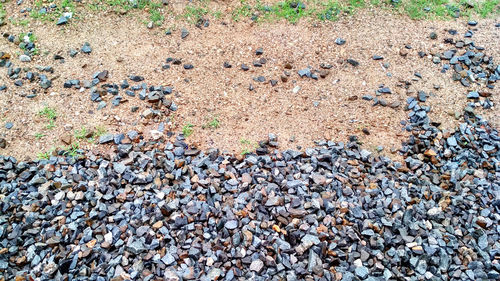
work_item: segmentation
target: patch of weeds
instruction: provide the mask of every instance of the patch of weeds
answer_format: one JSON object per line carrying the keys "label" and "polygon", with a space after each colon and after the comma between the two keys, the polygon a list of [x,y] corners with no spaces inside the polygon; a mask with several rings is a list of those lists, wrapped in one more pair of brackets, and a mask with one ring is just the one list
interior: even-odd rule
{"label": "patch of weeds", "polygon": [[363,0],[349,0],[346,9],[346,11],[351,14],[355,12],[357,9],[361,9],[365,7],[366,5],[365,1]]}
{"label": "patch of weeds", "polygon": [[54,128],[55,128],[56,124],[55,126],[55,121],[53,120],[49,120],[47,126],[46,124],[46,129],[50,130]]}
{"label": "patch of weeds", "polygon": [[38,115],[42,117],[44,117],[48,119],[48,122],[45,128],[49,130],[54,128],[55,126],[55,120],[57,117],[57,113],[55,109],[47,106],[46,105],[43,109],[38,112]]}
{"label": "patch of weeds", "polygon": [[107,133],[107,129],[103,126],[96,126],[95,131],[92,136],[89,140],[90,142],[94,142],[94,143],[103,135]]}
{"label": "patch of weeds", "polygon": [[5,18],[7,14],[3,6],[3,3],[0,3],[0,21],[3,21]]}
{"label": "patch of weeds", "polygon": [[242,145],[241,155],[245,155],[253,152],[258,147],[257,143],[254,143],[249,140],[243,138],[239,140]]}
{"label": "patch of weeds", "polygon": [[334,21],[338,20],[339,17],[343,10],[342,6],[341,5],[338,1],[330,1],[323,5],[325,6],[317,13],[317,15],[318,19],[324,21],[328,20],[329,21]]}
{"label": "patch of weeds", "polygon": [[[21,19],[17,20],[12,17],[9,18],[9,19],[11,23],[12,24],[16,26],[27,26],[29,23],[30,22],[29,19]],[[0,19],[2,18],[0,15]]]}
{"label": "patch of weeds", "polygon": [[480,17],[485,18],[492,14],[496,15],[500,14],[500,0],[487,0],[476,4],[474,7],[475,12],[480,16]]}
{"label": "patch of weeds", "polygon": [[81,140],[85,139],[89,132],[88,131],[85,127],[83,127],[79,130],[75,130],[74,133],[75,138]]}
{"label": "patch of weeds", "polygon": [[443,17],[448,14],[444,5],[448,3],[448,0],[409,0],[402,3],[403,8],[407,15],[412,19],[422,19],[429,18],[432,16]]}
{"label": "patch of weeds", "polygon": [[219,128],[220,124],[219,119],[218,121],[217,117],[213,117],[213,119],[208,122],[204,125],[202,127],[203,129],[210,128],[215,129]]}
{"label": "patch of weeds", "polygon": [[36,139],[40,139],[46,136],[45,134],[41,133],[36,133],[35,136]]}
{"label": "patch of weeds", "polygon": [[208,14],[208,9],[203,7],[197,6],[186,6],[184,14],[181,16],[189,22],[194,24],[202,20],[204,16]]}
{"label": "patch of weeds", "polygon": [[[366,1],[362,0],[334,1],[330,0],[330,1],[323,5],[323,6],[316,14],[317,18],[322,21],[335,21],[339,19],[342,14],[354,14],[357,10],[365,8],[367,5]],[[373,6],[380,6],[382,3],[382,1],[372,1],[369,3]]]}
{"label": "patch of weeds", "polygon": [[46,106],[41,110],[40,110],[38,114],[43,117],[45,117],[51,120],[52,120],[56,119],[57,115],[56,109]]}
{"label": "patch of weeds", "polygon": [[288,0],[276,3],[271,6],[265,5],[260,4],[260,0],[255,8],[263,14],[262,19],[284,19],[293,24],[297,22],[301,18],[309,15],[313,12],[314,8],[306,8],[302,2]]}
{"label": "patch of weeds", "polygon": [[19,38],[22,42],[19,45],[20,49],[24,51],[24,52],[28,52],[33,55],[38,55],[39,53],[39,49],[33,44],[33,47],[29,49],[27,48],[28,44],[29,43],[34,43],[37,39],[34,33],[30,32],[28,33],[21,33],[19,34]]}
{"label": "patch of weeds", "polygon": [[81,156],[82,155],[79,150],[80,148],[80,144],[78,142],[71,144],[71,145],[64,149],[63,156],[69,156],[73,158],[77,158]]}
{"label": "patch of weeds", "polygon": [[[56,8],[50,8],[49,5],[45,6],[43,0],[38,0],[34,2],[34,8],[30,13],[30,17],[36,19],[43,21],[51,21],[53,22],[58,20],[64,13],[69,12],[72,14],[72,18],[76,18],[75,12],[76,8],[75,4],[73,0],[67,0],[57,1]],[[52,0],[51,2],[56,2]]]}
{"label": "patch of weeds", "polygon": [[87,8],[92,11],[103,11],[107,10],[107,6],[100,3],[103,1],[95,0],[91,3],[87,4]]}
{"label": "patch of weeds", "polygon": [[211,14],[213,14],[214,18],[218,19],[222,18],[222,12],[220,11],[215,11]]}
{"label": "patch of weeds", "polygon": [[471,1],[467,0],[452,1],[448,0],[419,0],[397,1],[392,1],[394,7],[400,9],[412,19],[433,19],[431,18],[446,19],[460,17],[471,17],[475,15],[485,18],[493,14],[500,14],[500,0]]}
{"label": "patch of weeds", "polygon": [[235,9],[232,13],[232,18],[234,21],[238,21],[242,18],[247,18],[251,16],[252,14],[252,7],[248,4],[247,4],[245,0],[240,0],[240,2],[241,6]]}
{"label": "patch of weeds", "polygon": [[24,39],[27,37],[28,41],[32,43],[36,41],[37,39],[36,35],[32,32],[27,32],[29,33],[21,33],[20,32],[19,37],[23,42],[27,40]]}
{"label": "patch of weeds", "polygon": [[194,125],[193,125],[189,123],[187,123],[187,124],[183,126],[182,131],[183,135],[186,137],[188,137],[193,134],[194,130]]}
{"label": "patch of weeds", "polygon": [[165,17],[162,14],[159,9],[151,9],[150,12],[150,16],[149,18],[152,23],[157,26],[161,26],[163,23]]}
{"label": "patch of weeds", "polygon": [[52,147],[49,151],[45,152],[39,152],[37,155],[37,157],[39,160],[44,159],[49,159],[53,154],[56,149],[56,148]]}

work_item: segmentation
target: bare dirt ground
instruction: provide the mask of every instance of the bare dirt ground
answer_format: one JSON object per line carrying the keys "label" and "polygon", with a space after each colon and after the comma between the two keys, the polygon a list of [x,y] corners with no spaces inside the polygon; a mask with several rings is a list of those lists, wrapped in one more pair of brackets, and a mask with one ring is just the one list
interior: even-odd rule
{"label": "bare dirt ground", "polygon": [[[434,65],[430,58],[419,58],[418,51],[430,53],[446,51],[450,46],[443,43],[444,38],[460,38],[470,28],[465,19],[450,21],[414,21],[383,10],[364,10],[351,17],[335,22],[317,22],[302,20],[296,25],[280,22],[254,24],[250,21],[234,22],[226,19],[212,20],[209,27],[200,29],[178,19],[166,18],[166,25],[179,27],[166,36],[163,29],[148,29],[134,17],[108,13],[84,15],[72,24],[62,27],[34,21],[25,27],[8,24],[0,28],[1,32],[16,33],[33,31],[42,54],[29,63],[20,62],[15,54],[20,48],[0,37],[0,50],[14,55],[12,61],[16,66],[33,68],[38,65],[54,67],[53,87],[31,99],[23,97],[35,84],[26,83],[21,87],[15,87],[6,75],[6,68],[0,68],[0,85],[8,84],[8,90],[0,93],[1,134],[9,144],[0,154],[14,156],[19,159],[36,158],[37,154],[62,145],[60,137],[82,127],[104,126],[111,133],[138,130],[148,139],[150,129],[157,129],[159,122],[144,119],[140,113],[150,106],[147,102],[121,94],[128,101],[112,108],[110,101],[104,110],[96,110],[97,104],[90,100],[89,90],[63,89],[63,83],[68,79],[90,80],[95,71],[109,70],[108,83],[119,83],[132,74],[144,76],[148,85],[172,86],[174,90],[171,98],[179,107],[170,129],[180,132],[185,124],[194,124],[194,132],[186,141],[202,148],[214,147],[239,154],[243,150],[242,139],[256,142],[266,138],[269,133],[277,134],[282,149],[313,146],[315,140],[326,139],[345,141],[349,135],[358,135],[366,148],[373,150],[382,145],[388,154],[391,148],[397,149],[405,138],[400,121],[408,118],[404,108],[406,98],[421,90],[431,94],[427,101],[432,107],[431,117],[450,130],[460,121],[451,115],[465,106],[465,88],[450,79],[451,72],[441,73],[441,65]],[[495,19],[479,21],[473,39],[477,45],[484,46],[488,55],[499,57],[500,28],[495,28]],[[367,94],[374,96],[380,84],[390,88],[393,93],[383,97],[389,102],[400,101],[402,106],[395,108],[376,106],[360,98]],[[308,66],[318,70],[321,63],[332,64],[327,78],[315,80],[299,77],[297,71]],[[36,114],[46,105],[56,108],[58,115],[55,129],[45,130],[45,120]],[[181,65],[164,70],[162,66],[169,56],[194,65],[194,69],[184,70]],[[66,54],[70,48],[79,49],[84,42],[89,42],[93,50],[90,55],[81,53],[73,58]],[[497,127],[500,123],[500,115],[496,106],[483,114]],[[279,80],[288,61],[293,67],[287,82]],[[252,79],[259,76],[280,81],[275,85],[256,82]],[[202,128],[215,116],[220,122],[219,128]],[[262,67],[253,67],[251,63],[261,57],[268,61]],[[191,32],[187,38],[181,40],[180,29],[184,26]],[[492,98],[495,105],[500,102],[498,90],[494,88]],[[412,45],[405,58],[399,54],[405,45]],[[361,64],[356,68],[344,61],[350,57]],[[338,47],[334,42],[337,37],[345,38],[346,44]],[[96,149],[96,145],[82,141],[82,148]],[[64,63],[53,60],[54,53],[65,57]],[[411,81],[409,89],[400,88],[401,81]],[[264,55],[257,57],[254,50],[263,47]],[[457,29],[458,36],[448,35],[447,29]],[[437,32],[438,40],[430,40],[429,32]],[[15,123],[10,131],[4,127],[5,122]],[[240,69],[242,63],[251,67],[246,73]],[[384,56],[382,61],[371,60],[373,55]],[[47,134],[42,139],[34,138],[37,133]],[[130,112],[133,105],[141,108],[135,113]],[[222,67],[226,61],[232,64],[232,68]],[[362,128],[369,129],[370,135],[363,134]],[[296,86],[301,88],[296,94],[292,92]],[[413,76],[418,71],[424,79]],[[249,92],[249,83],[256,88]],[[390,63],[386,70],[383,63]]]}

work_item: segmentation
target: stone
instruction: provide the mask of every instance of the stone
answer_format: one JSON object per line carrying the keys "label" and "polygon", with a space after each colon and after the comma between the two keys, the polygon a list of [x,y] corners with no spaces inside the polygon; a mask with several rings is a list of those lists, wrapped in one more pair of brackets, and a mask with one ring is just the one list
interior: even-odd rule
{"label": "stone", "polygon": [[87,42],[85,42],[82,47],[81,50],[82,53],[89,54],[92,52],[92,49],[89,43]]}
{"label": "stone", "polygon": [[66,16],[62,15],[58,20],[56,24],[57,25],[63,25],[67,23],[68,22],[68,18]]}
{"label": "stone", "polygon": [[225,223],[224,227],[229,230],[233,230],[237,228],[238,226],[238,222],[235,220],[230,220]]}
{"label": "stone", "polygon": [[27,55],[23,55],[25,54],[19,56],[19,60],[22,62],[31,62],[31,57]]}
{"label": "stone", "polygon": [[254,271],[258,273],[260,273],[264,266],[264,263],[259,259],[257,259],[253,261],[252,262],[250,265],[250,270]]}
{"label": "stone", "polygon": [[104,144],[112,142],[114,138],[113,134],[105,134],[99,137],[99,142],[100,144]]}
{"label": "stone", "polygon": [[181,38],[184,39],[189,35],[189,31],[185,28],[182,28],[181,31]]}

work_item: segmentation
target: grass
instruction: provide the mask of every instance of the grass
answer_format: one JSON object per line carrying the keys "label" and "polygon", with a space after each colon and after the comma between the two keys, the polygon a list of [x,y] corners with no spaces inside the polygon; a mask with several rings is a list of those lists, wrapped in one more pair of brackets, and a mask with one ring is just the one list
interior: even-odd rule
{"label": "grass", "polygon": [[37,158],[40,159],[49,159],[53,154],[56,149],[55,147],[52,147],[49,151],[45,152],[41,152],[37,154]]}
{"label": "grass", "polygon": [[239,140],[242,146],[241,155],[245,155],[253,152],[258,147],[257,143],[254,143],[249,140],[243,138]]}
{"label": "grass", "polygon": [[190,6],[186,6],[184,14],[181,16],[189,22],[195,24],[193,23],[198,23],[199,21],[203,19],[203,17],[209,13],[209,10],[205,7],[196,6],[188,5]]}
{"label": "grass", "polygon": [[152,23],[157,26],[161,26],[162,25],[165,18],[164,16],[159,10],[155,9],[151,9],[150,12],[150,16],[149,18]]}
{"label": "grass", "polygon": [[210,128],[215,129],[219,128],[220,124],[220,123],[217,117],[214,117],[204,125],[202,127],[203,129]]}
{"label": "grass", "polygon": [[[79,130],[74,130],[74,135],[77,140],[86,140],[90,142],[94,142],[98,140],[100,136],[101,136],[107,133],[107,131],[105,127],[101,126],[97,126],[95,131],[90,134],[91,132],[87,128],[83,127]],[[90,137],[86,137],[89,136],[90,135]]]}
{"label": "grass", "polygon": [[89,140],[90,142],[94,142],[94,143],[98,141],[99,137],[107,133],[107,129],[103,126],[96,126],[95,131],[92,136]]}
{"label": "grass", "polygon": [[54,120],[49,120],[47,126],[46,124],[46,129],[50,130],[56,127],[55,122]]}
{"label": "grass", "polygon": [[54,0],[48,1],[57,5],[56,9],[51,10],[47,9],[46,13],[41,11],[42,8],[46,8],[51,4],[45,4],[44,6],[44,1],[40,0],[35,0],[33,9],[30,13],[31,18],[49,22],[56,22],[64,13],[68,12],[72,12],[72,18],[76,18],[76,8],[75,4],[73,0],[60,0],[56,1]]}
{"label": "grass", "polygon": [[[19,45],[20,49],[24,51],[27,51],[27,43],[34,43],[37,39],[37,38],[33,32],[29,32],[27,33],[20,33],[19,36],[21,42]],[[35,47],[29,50],[29,51],[31,55],[38,55],[39,53],[39,49]],[[25,37],[28,37],[28,42],[26,42]]]}
{"label": "grass", "polygon": [[[60,149],[64,151],[62,156],[68,156],[73,158],[77,158],[81,156],[82,156],[82,154],[79,150],[81,145],[77,142],[61,149],[60,147]],[[36,155],[39,160],[44,159],[49,159],[54,153],[57,149],[58,148],[52,147],[51,149],[45,152],[40,152]]]}
{"label": "grass", "polygon": [[186,137],[188,137],[193,134],[194,130],[194,125],[193,125],[189,123],[187,123],[187,124],[183,126],[182,131],[183,135]]}
{"label": "grass", "polygon": [[492,14],[496,14],[496,15],[500,14],[500,0],[492,0],[488,1],[485,1],[481,3],[478,3],[474,8],[475,12],[483,18],[487,18],[488,16]]}
{"label": "grass", "polygon": [[46,136],[45,134],[41,133],[36,133],[35,136],[36,139],[40,139]]}
{"label": "grass", "polygon": [[79,130],[75,130],[74,133],[75,138],[81,140],[85,139],[88,133],[88,130],[84,127],[83,127]]}
{"label": "grass", "polygon": [[64,149],[63,156],[69,156],[73,158],[77,158],[81,156],[82,155],[79,151],[80,147],[80,144],[77,142],[70,145]]}
{"label": "grass", "polygon": [[[148,10],[149,15],[148,20],[157,26],[161,26],[164,22],[165,18],[164,14],[162,10],[163,5],[161,1],[147,0],[138,0],[134,1],[126,0],[95,0],[87,5],[88,9],[92,11],[106,11],[110,9],[115,12],[121,14],[126,14],[133,10]],[[149,22],[144,20],[143,22],[147,24]]]}
{"label": "grass", "polygon": [[57,113],[55,109],[47,106],[46,105],[43,109],[38,112],[39,116],[45,117],[49,119],[49,120],[53,120],[57,118]]}
{"label": "grass", "polygon": [[398,13],[406,15],[412,19],[418,20],[423,19],[450,19],[459,16],[468,18],[475,17],[479,17],[484,18],[493,15],[500,15],[500,0],[495,0],[473,1],[474,7],[470,6],[471,1],[467,0],[333,0],[323,1],[317,0],[301,1],[305,4],[305,8],[296,5],[297,1],[287,0],[269,5],[262,4],[260,0],[252,1],[252,5],[248,0],[240,0],[240,5],[233,10],[232,17],[235,22],[245,18],[250,18],[257,21],[278,20],[283,19],[293,24],[302,18],[315,18],[321,21],[336,21],[342,16],[355,14],[358,10],[368,7],[390,9]]}
{"label": "grass", "polygon": [[[12,17],[9,18],[9,19],[12,24],[16,26],[24,26],[24,27],[28,25],[30,21],[28,20],[30,19],[23,19],[17,20]],[[1,15],[0,18],[2,18]]]}
{"label": "grass", "polygon": [[3,3],[0,2],[0,21],[2,21],[7,15],[7,14],[3,6]]}
{"label": "grass", "polygon": [[248,4],[247,4],[245,0],[241,0],[240,2],[241,6],[235,9],[232,14],[232,18],[234,21],[238,21],[242,19],[243,18],[247,18],[251,16],[253,8]]}
{"label": "grass", "polygon": [[48,119],[48,122],[46,126],[46,129],[50,130],[54,128],[55,128],[55,120],[57,117],[57,113],[55,109],[47,106],[46,105],[43,109],[38,112],[38,115],[42,117],[44,117]]}
{"label": "grass", "polygon": [[30,32],[26,33],[20,33],[19,37],[24,41],[24,39],[27,35],[28,37],[29,42],[34,42],[38,39],[37,38],[34,33]]}

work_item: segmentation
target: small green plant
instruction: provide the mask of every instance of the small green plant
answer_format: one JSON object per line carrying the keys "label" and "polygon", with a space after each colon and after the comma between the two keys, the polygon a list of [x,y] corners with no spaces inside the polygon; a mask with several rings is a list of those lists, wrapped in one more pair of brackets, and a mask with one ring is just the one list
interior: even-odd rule
{"label": "small green plant", "polygon": [[208,128],[212,128],[215,129],[219,128],[220,124],[219,119],[218,121],[217,117],[213,117],[211,120],[201,127],[204,129]]}
{"label": "small green plant", "polygon": [[220,11],[214,11],[213,14],[214,18],[218,19],[222,18],[222,12]]}
{"label": "small green plant", "polygon": [[258,147],[257,143],[254,143],[249,140],[243,138],[239,140],[242,145],[242,149],[241,154],[244,155],[251,153]]}
{"label": "small green plant", "polygon": [[50,130],[54,128],[55,128],[55,124],[54,120],[49,120],[47,126],[46,124],[46,129]]}
{"label": "small green plant", "polygon": [[193,125],[189,123],[187,123],[187,124],[183,126],[182,131],[183,135],[186,137],[188,137],[193,134],[194,130],[194,125]]}
{"label": "small green plant", "polygon": [[84,127],[83,127],[79,130],[75,130],[74,134],[75,138],[80,140],[85,139],[88,134],[88,130]]}
{"label": "small green plant", "polygon": [[246,145],[250,145],[251,143],[252,142],[246,139],[242,138],[240,141],[241,144]]}
{"label": "small green plant", "polygon": [[488,1],[484,1],[481,3],[477,3],[477,4],[474,8],[477,14],[483,18],[487,17],[491,14],[496,14],[496,15],[500,14],[500,0],[486,0]]}
{"label": "small green plant", "polygon": [[42,117],[44,117],[48,119],[48,122],[46,126],[46,129],[53,129],[55,126],[55,119],[57,118],[57,114],[55,109],[47,106],[46,105],[43,109],[38,112],[38,115]]}
{"label": "small green plant", "polygon": [[[11,17],[9,19],[12,24],[16,26],[27,26],[29,23],[29,19],[22,19],[16,20],[15,18]],[[2,18],[1,15],[0,18]]]}
{"label": "small green plant", "polygon": [[37,158],[40,159],[49,159],[53,154],[56,149],[57,148],[52,147],[49,151],[45,152],[40,152],[37,154]]}
{"label": "small green plant", "polygon": [[99,137],[107,133],[107,129],[103,126],[96,126],[96,132],[94,134],[95,137]]}
{"label": "small green plant", "polygon": [[181,16],[186,20],[191,23],[196,23],[202,19],[207,13],[208,15],[208,9],[206,8],[201,7],[197,6],[186,6],[185,11],[185,13]]}
{"label": "small green plant", "polygon": [[252,13],[252,7],[248,4],[247,4],[245,0],[241,0],[240,2],[241,6],[240,6],[234,10],[232,14],[232,18],[234,21],[238,21],[242,18],[248,18]]}
{"label": "small green plant", "polygon": [[252,153],[252,151],[251,150],[247,148],[243,148],[241,152],[241,155],[244,155]]}
{"label": "small green plant", "polygon": [[160,10],[156,9],[151,9],[150,12],[150,19],[155,25],[160,26],[162,25],[165,17],[161,14]]}
{"label": "small green plant", "polygon": [[45,117],[51,120],[52,120],[56,119],[57,115],[56,110],[53,108],[46,106],[41,110],[40,110],[38,114],[43,117]]}
{"label": "small green plant", "polygon": [[35,136],[36,139],[40,139],[46,136],[45,134],[41,133],[36,133]]}
{"label": "small green plant", "polygon": [[0,20],[3,20],[6,16],[7,14],[3,6],[3,3],[0,3]]}
{"label": "small green plant", "polygon": [[79,143],[78,142],[71,144],[71,145],[64,149],[65,150],[63,154],[65,156],[69,156],[73,158],[77,158],[81,156],[82,154],[78,151],[80,147]]}
{"label": "small green plant", "polygon": [[95,131],[89,139],[90,142],[94,142],[94,143],[98,141],[99,137],[107,133],[107,129],[103,126],[96,126]]}

